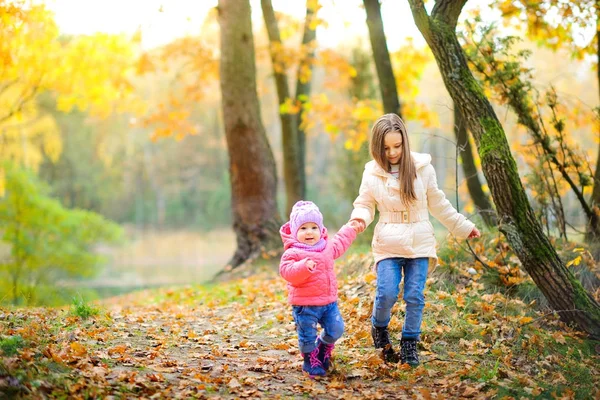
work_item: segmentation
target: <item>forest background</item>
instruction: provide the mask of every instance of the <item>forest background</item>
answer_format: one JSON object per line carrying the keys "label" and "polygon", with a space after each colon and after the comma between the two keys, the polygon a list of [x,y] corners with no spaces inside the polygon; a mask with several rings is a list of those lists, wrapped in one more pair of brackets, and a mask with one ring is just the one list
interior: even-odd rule
{"label": "forest background", "polygon": [[[214,1],[199,2],[196,10],[183,10],[181,4],[145,3],[134,18],[118,17],[112,30],[122,29],[124,33],[93,32],[94,24],[85,22],[95,11],[58,1],[48,3],[3,1],[3,59],[0,126],[3,169],[4,217],[16,215],[6,203],[19,187],[30,201],[17,223],[7,223],[1,253],[0,299],[7,304],[63,304],[78,295],[89,299],[146,287],[203,282],[213,277],[230,259],[237,245],[231,219],[231,190],[228,158],[245,149],[226,149],[219,87],[219,26]],[[297,75],[313,87],[303,106],[290,102],[279,106],[268,37],[258,1],[252,3],[256,62],[256,79],[262,119],[277,166],[277,199],[281,220],[287,218],[280,114],[302,114],[302,126],[306,133],[306,197],[318,203],[325,216],[326,225],[334,230],[348,219],[367,155],[366,141],[371,123],[383,112],[362,2],[326,2],[309,4],[317,16],[312,23],[317,35],[310,48],[301,46],[305,6],[273,1],[283,45],[277,51],[277,68],[286,73],[293,88]],[[408,3],[400,6],[382,1],[382,11],[398,93],[414,151],[431,153],[441,186],[457,209],[480,222],[469,194],[456,143],[454,107],[430,51],[413,24]],[[583,26],[551,38],[534,34],[517,43],[515,52],[525,49],[532,53],[521,65],[532,71],[528,82],[539,94],[539,107],[546,106],[545,92],[553,90],[559,97],[561,117],[568,129],[568,138],[591,172],[598,151],[596,58],[587,51],[594,36],[594,26]],[[534,142],[500,94],[490,85],[485,91],[494,101],[528,192],[549,234],[583,242],[586,221],[575,194],[561,183],[557,189],[565,214],[558,218],[540,182],[539,158]],[[469,2],[459,24],[465,45],[484,42],[475,29],[495,23],[502,35],[521,34],[527,25],[505,3]],[[31,223],[42,227],[27,245],[10,239],[11,234]],[[71,227],[90,220],[88,232],[55,232],[44,228],[66,219]],[[355,246],[359,251],[368,251],[369,233]],[[436,224],[438,239],[443,247],[448,233]],[[302,62],[307,52],[315,51],[308,70]],[[121,29],[122,20],[142,21]],[[16,268],[15,255],[26,259]],[[588,185],[581,188],[588,197],[592,187]]]}
{"label": "forest background", "polygon": [[[320,0],[125,1],[0,0],[0,396],[67,398],[149,397],[288,398],[540,398],[583,399],[599,397],[600,260],[600,8],[598,0],[438,0],[434,1]],[[376,283],[370,247],[374,223],[336,264],[339,304],[345,323],[344,337],[337,342],[333,366],[323,380],[302,376],[295,326],[277,268],[282,247],[278,232],[296,199],[310,199],[319,204],[331,233],[348,220],[368,153],[368,136],[373,120],[391,111],[406,119],[413,151],[431,153],[439,184],[454,206],[482,229],[482,237],[459,242],[435,221],[439,260],[428,275],[419,368],[386,363],[372,346],[369,324]],[[399,342],[405,305],[397,301],[389,327],[392,342]]]}

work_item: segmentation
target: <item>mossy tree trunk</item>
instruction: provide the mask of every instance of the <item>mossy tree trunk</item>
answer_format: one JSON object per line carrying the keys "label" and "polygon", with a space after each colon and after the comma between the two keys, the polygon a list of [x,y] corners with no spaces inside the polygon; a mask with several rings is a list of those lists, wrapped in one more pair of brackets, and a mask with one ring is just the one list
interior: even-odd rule
{"label": "mossy tree trunk", "polygon": [[467,183],[467,187],[476,209],[482,218],[487,227],[494,227],[497,225],[497,218],[491,202],[489,198],[483,190],[479,177],[473,154],[473,150],[470,142],[466,125],[460,113],[460,110],[455,105],[454,110],[454,131],[458,146],[460,147],[460,155],[462,163],[463,172]]}
{"label": "mossy tree trunk", "polygon": [[244,262],[259,255],[264,248],[268,249],[279,242],[278,231],[281,222],[276,205],[276,168],[274,158],[261,119],[256,84],[255,55],[249,0],[219,0],[218,5],[221,47],[220,80],[223,118],[228,149],[231,186],[233,225],[237,241],[237,248],[229,265],[235,268]]}
{"label": "mossy tree trunk", "polygon": [[579,328],[594,337],[600,338],[600,306],[566,267],[560,259],[536,219],[521,182],[516,163],[512,155],[503,129],[489,101],[468,67],[465,55],[456,36],[456,24],[466,0],[437,0],[429,16],[421,0],[408,0],[417,26],[432,50],[447,89],[474,137],[482,163],[482,167],[498,212],[499,227],[529,274],[548,300],[551,307],[558,312],[563,321],[576,324]]}
{"label": "mossy tree trunk", "polygon": [[363,0],[363,2],[367,17],[367,23],[371,45],[379,83],[379,87],[384,109],[384,113],[395,113],[402,117],[401,108],[395,79],[386,40],[381,13],[380,0]]}
{"label": "mossy tree trunk", "polygon": [[[587,240],[591,242],[595,242],[594,256],[597,258],[600,254],[600,226],[599,215],[600,209],[600,143],[598,146],[598,152],[594,177],[593,189],[591,199],[592,211],[594,215],[593,218],[588,218],[587,236]],[[596,36],[596,42],[597,80],[598,88],[600,93],[600,4],[597,3],[596,14],[597,29]],[[600,108],[597,109],[598,119],[600,122]],[[599,121],[597,129],[600,131],[600,123]]]}

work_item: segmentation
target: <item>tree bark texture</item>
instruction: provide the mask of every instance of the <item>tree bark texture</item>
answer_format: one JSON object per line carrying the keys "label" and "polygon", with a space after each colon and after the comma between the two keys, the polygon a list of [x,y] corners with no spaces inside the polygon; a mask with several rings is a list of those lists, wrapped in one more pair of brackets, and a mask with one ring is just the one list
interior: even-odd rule
{"label": "tree bark texture", "polygon": [[[285,184],[286,200],[286,215],[289,215],[294,204],[299,200],[303,199],[305,195],[305,184],[303,181],[305,174],[300,171],[301,160],[300,145],[298,138],[296,119],[300,116],[296,114],[284,113],[279,112],[282,132],[283,168],[283,175]],[[289,86],[286,71],[278,71],[276,67],[278,63],[278,56],[277,51],[281,44],[281,40],[280,33],[271,0],[261,0],[261,5],[270,44],[270,52],[279,105],[283,105],[290,96]]]}
{"label": "tree bark texture", "polygon": [[432,50],[447,89],[463,117],[476,142],[484,173],[498,212],[499,226],[524,267],[548,300],[551,307],[558,312],[563,321],[576,324],[579,328],[594,337],[600,338],[600,306],[566,267],[560,259],[536,219],[523,187],[503,129],[489,101],[468,67],[466,57],[455,34],[456,22],[466,0],[437,0],[430,17],[427,13],[422,0],[408,0],[417,26]]}
{"label": "tree bark texture", "polygon": [[367,17],[367,23],[373,56],[375,62],[379,83],[380,92],[383,104],[384,113],[395,113],[402,117],[401,108],[395,79],[385,36],[379,0],[363,0],[364,5]]}
{"label": "tree bark texture", "polygon": [[460,148],[460,155],[462,163],[463,172],[467,182],[467,187],[476,209],[482,218],[487,227],[495,227],[497,224],[497,217],[490,200],[483,190],[482,185],[479,179],[478,171],[475,162],[471,145],[465,123],[462,118],[459,109],[455,105],[454,110],[454,132],[456,137],[457,143]]}
{"label": "tree bark texture", "polygon": [[[598,218],[598,214],[600,206],[600,145],[599,143],[596,165],[596,169],[594,175],[593,192],[592,190],[591,202],[592,210],[596,217],[596,221],[592,221],[588,219],[590,222],[587,228],[587,237],[589,241],[596,239],[595,242],[600,240],[600,231]],[[599,93],[600,96],[600,5],[597,5],[596,14],[597,29],[596,38],[597,54],[596,52],[597,62],[597,81]],[[600,245],[597,245],[598,249],[594,249],[594,256],[597,257],[600,253]],[[600,122],[598,122],[597,128],[600,134]],[[597,110],[599,119],[600,121],[600,110]]]}
{"label": "tree bark texture", "polygon": [[218,0],[221,48],[220,79],[223,118],[228,151],[231,186],[233,225],[237,241],[237,248],[230,263],[231,267],[235,267],[257,256],[265,247],[269,248],[278,241],[278,230],[281,222],[278,214],[276,202],[276,170],[274,158],[261,120],[259,103],[256,86],[255,56],[249,0]]}

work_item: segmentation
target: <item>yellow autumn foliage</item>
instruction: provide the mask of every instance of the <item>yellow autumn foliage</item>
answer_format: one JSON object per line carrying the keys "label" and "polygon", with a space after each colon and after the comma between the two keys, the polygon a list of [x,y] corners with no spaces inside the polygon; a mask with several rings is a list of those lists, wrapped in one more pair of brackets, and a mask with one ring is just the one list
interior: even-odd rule
{"label": "yellow autumn foliage", "polygon": [[[582,59],[586,55],[594,55],[596,51],[594,36],[584,34],[596,30],[597,0],[538,0],[534,1],[520,0],[494,0],[490,5],[500,10],[504,20],[504,24],[518,29],[527,36],[543,46],[556,50],[560,48],[568,48],[576,59]],[[585,42],[586,35],[590,40]]]}
{"label": "yellow autumn foliage", "polygon": [[35,170],[39,167],[45,155],[55,161],[60,154],[62,146],[58,128],[52,116],[38,106],[38,95],[50,91],[56,98],[57,110],[67,112],[76,108],[103,119],[114,112],[143,112],[143,103],[135,98],[132,85],[128,81],[128,75],[135,67],[135,41],[122,36],[101,34],[62,38],[52,13],[39,3],[25,0],[0,0],[0,158],[10,159]]}
{"label": "yellow autumn foliage", "polygon": [[[345,139],[345,148],[354,151],[358,151],[364,143],[368,141],[371,125],[384,111],[380,100],[362,100],[354,99],[348,100],[330,99],[324,92],[313,96],[305,106],[309,112],[303,115],[303,126],[305,130],[309,131],[316,126],[316,121],[321,121],[327,134],[334,138],[341,134]],[[408,120],[419,121],[426,127],[439,126],[437,115],[433,113],[423,104],[416,100],[419,94],[419,81],[427,65],[434,60],[429,50],[416,48],[409,38],[406,43],[397,51],[391,54],[399,96],[401,100],[403,117]],[[318,56],[318,63],[325,67],[327,73],[325,86],[333,91],[340,91],[348,88],[357,71],[341,56],[331,51],[321,51]]]}

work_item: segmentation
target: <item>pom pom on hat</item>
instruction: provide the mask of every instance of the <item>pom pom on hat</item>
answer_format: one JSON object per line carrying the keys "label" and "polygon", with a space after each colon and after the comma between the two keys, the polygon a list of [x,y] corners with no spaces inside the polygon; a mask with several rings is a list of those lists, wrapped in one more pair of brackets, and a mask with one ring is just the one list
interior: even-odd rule
{"label": "pom pom on hat", "polygon": [[310,222],[317,224],[321,232],[323,231],[323,217],[318,207],[313,202],[300,200],[293,207],[290,216],[290,228],[292,236],[296,238],[298,229],[304,224]]}

